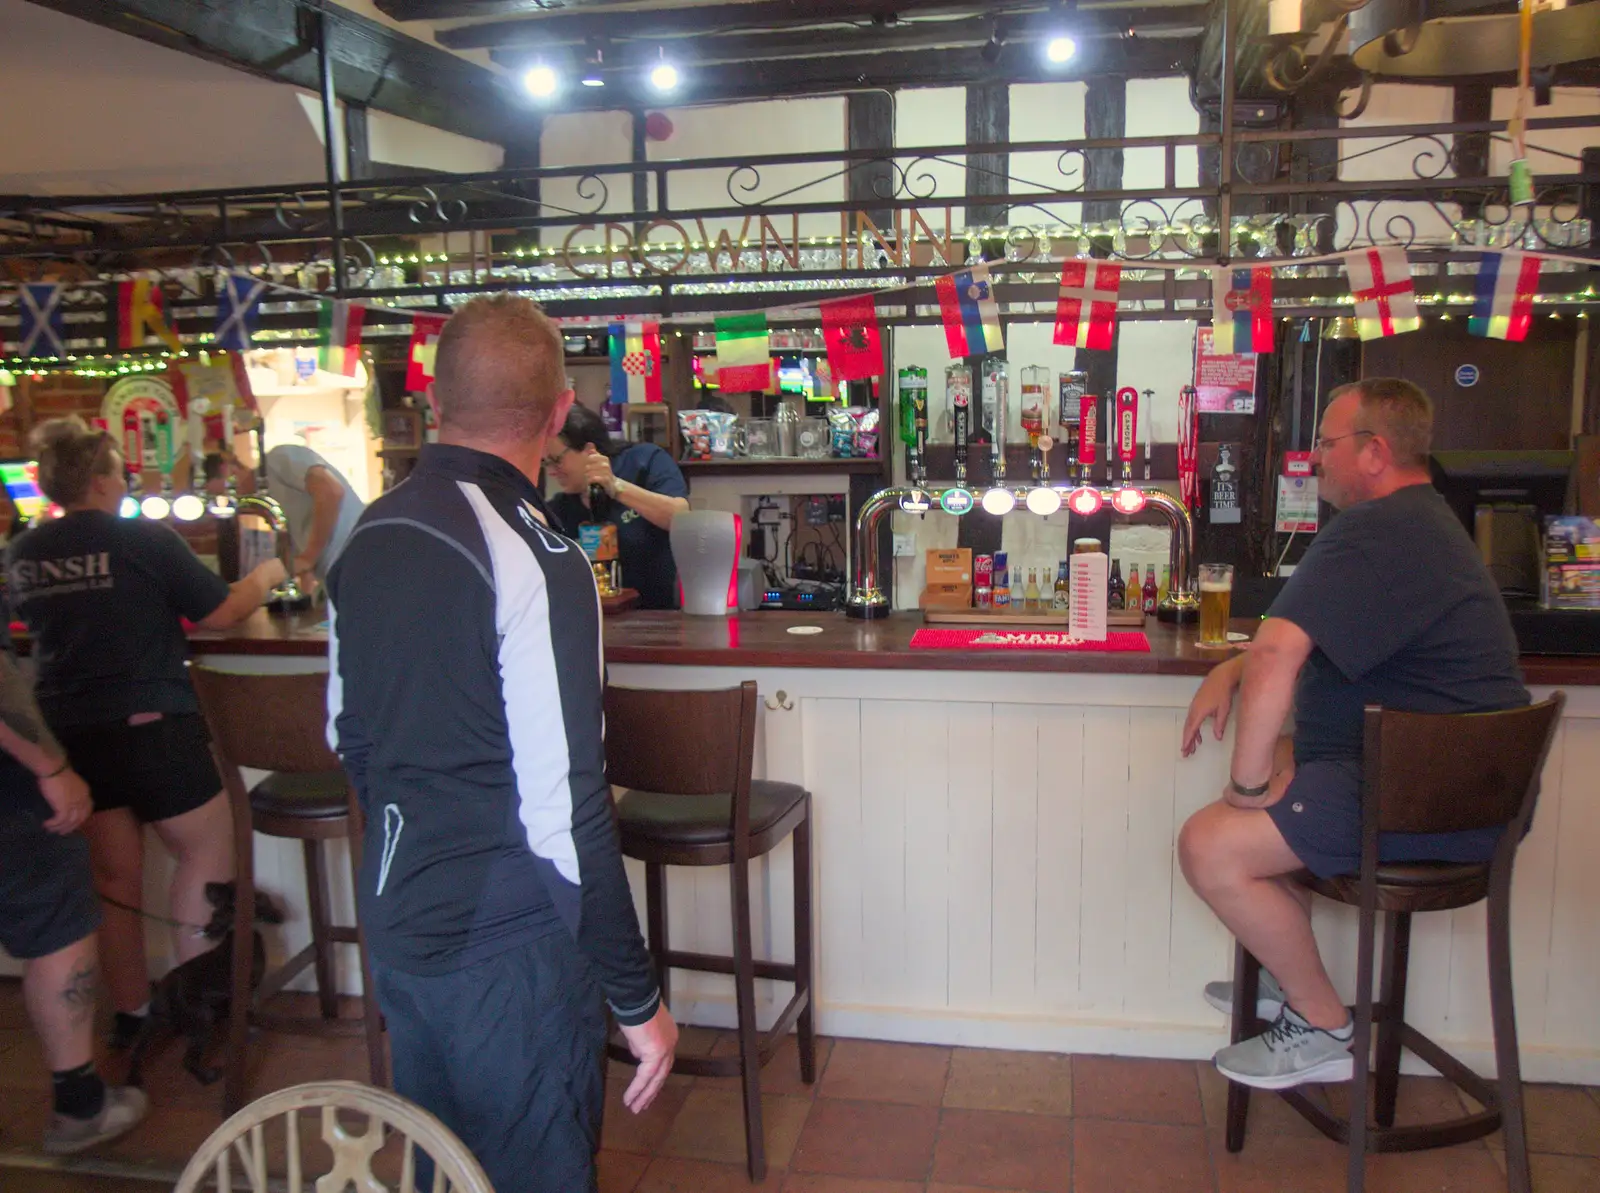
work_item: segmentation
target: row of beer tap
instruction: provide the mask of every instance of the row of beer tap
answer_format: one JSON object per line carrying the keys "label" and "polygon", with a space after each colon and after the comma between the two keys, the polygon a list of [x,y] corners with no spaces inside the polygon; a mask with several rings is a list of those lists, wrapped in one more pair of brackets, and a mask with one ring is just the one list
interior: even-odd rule
{"label": "row of beer tap", "polygon": [[[1050,394],[1051,371],[1039,365],[1020,368],[1020,427],[1028,439],[1030,476],[1027,488],[1008,486],[1006,452],[1011,423],[1010,373],[1006,360],[994,356],[979,363],[975,391],[973,366],[955,361],[945,369],[945,423],[954,451],[954,487],[939,486],[942,504],[950,513],[963,513],[976,499],[991,513],[1009,513],[1020,491],[1030,511],[1051,514],[1077,496],[1085,514],[1098,510],[1102,500],[1096,484],[1100,427],[1108,426],[1103,487],[1111,490],[1112,506],[1132,514],[1144,505],[1144,491],[1134,481],[1139,462],[1138,426],[1142,394],[1133,387],[1123,387],[1104,399],[1088,391],[1088,376],[1083,370],[1058,373],[1053,403]],[[928,494],[929,394],[928,369],[912,366],[900,369],[897,376],[898,430],[906,451],[908,486],[914,493]],[[988,478],[981,499],[959,497],[974,492],[969,482],[969,446],[973,444],[988,445]],[[1052,480],[1049,455],[1059,442],[1065,449],[1067,474],[1060,483]],[[1148,438],[1143,446],[1142,479],[1147,488],[1151,474],[1151,446]],[[932,498],[901,501],[908,512],[927,507]],[[1154,391],[1145,389],[1143,396],[1147,403]],[[1117,494],[1126,490],[1126,498],[1119,504]]]}

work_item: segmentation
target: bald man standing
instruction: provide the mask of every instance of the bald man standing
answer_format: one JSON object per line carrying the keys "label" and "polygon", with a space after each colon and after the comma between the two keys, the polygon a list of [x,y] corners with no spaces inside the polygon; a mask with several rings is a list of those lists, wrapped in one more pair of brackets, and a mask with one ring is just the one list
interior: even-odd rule
{"label": "bald man standing", "polygon": [[571,408],[561,335],[533,303],[505,295],[474,300],[455,313],[438,341],[433,395],[440,421],[439,444],[426,445],[409,480],[368,506],[329,574],[330,732],[366,810],[367,829],[357,900],[391,1044],[396,1090],[439,1116],[475,1153],[499,1193],[568,1193],[596,1189],[606,1002],[640,1063],[623,1101],[635,1114],[650,1105],[671,1069],[677,1034],[644,948],[624,872],[604,766],[600,609],[592,571],[578,545],[552,531],[536,481],[545,452]]}

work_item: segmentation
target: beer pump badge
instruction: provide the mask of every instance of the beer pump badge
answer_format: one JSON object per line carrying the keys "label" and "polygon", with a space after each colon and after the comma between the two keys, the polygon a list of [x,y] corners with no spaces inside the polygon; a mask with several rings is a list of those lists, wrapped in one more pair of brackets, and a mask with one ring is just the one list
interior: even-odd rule
{"label": "beer pump badge", "polygon": [[940,497],[938,502],[945,513],[958,516],[966,514],[973,508],[974,502],[973,494],[969,490],[962,488],[947,489]]}

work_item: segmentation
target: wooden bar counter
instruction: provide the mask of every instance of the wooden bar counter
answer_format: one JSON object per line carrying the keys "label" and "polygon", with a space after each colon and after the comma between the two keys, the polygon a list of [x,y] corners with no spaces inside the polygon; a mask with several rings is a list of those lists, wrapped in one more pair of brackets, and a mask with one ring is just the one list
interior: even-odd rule
{"label": "wooden bar counter", "polygon": [[[804,784],[814,795],[818,1027],[829,1035],[1142,1056],[1205,1057],[1226,1041],[1224,1020],[1201,1000],[1203,982],[1229,975],[1231,940],[1179,874],[1173,844],[1185,818],[1221,793],[1231,744],[1210,739],[1188,760],[1177,750],[1183,715],[1202,675],[1219,656],[1194,645],[1195,631],[1149,622],[1150,653],[912,650],[918,614],[858,623],[838,614],[752,613],[726,619],[634,611],[606,618],[604,653],[611,683],[659,689],[712,688],[754,679],[761,695],[756,774]],[[1600,975],[1600,660],[1528,657],[1524,671],[1537,696],[1558,685],[1570,694],[1565,719],[1547,768],[1540,808],[1517,867],[1513,933],[1520,1028],[1528,1079],[1600,1083],[1600,1017],[1593,1012]],[[1492,1072],[1482,907],[1418,918],[1413,932],[1410,1010],[1417,1025],[1484,1072]],[[194,634],[195,656],[225,669],[296,670],[326,667],[324,619],[315,612],[287,618],[261,613],[231,632]],[[704,952],[729,951],[729,882],[714,870],[670,872],[670,925],[673,948]],[[791,958],[788,844],[756,864],[756,949]],[[674,1009],[688,1023],[732,1024],[731,988],[721,976],[675,974]],[[1347,999],[1352,996],[1354,917],[1320,903],[1315,917],[1329,966]],[[258,882],[276,891],[301,892],[298,851],[257,841]],[[294,908],[280,947],[298,948],[305,921]],[[335,866],[334,906],[349,911],[350,892],[343,870]],[[764,1017],[784,996],[758,981]],[[354,966],[344,964],[340,984],[356,989]],[[694,742],[661,741],[659,749],[694,749]]]}

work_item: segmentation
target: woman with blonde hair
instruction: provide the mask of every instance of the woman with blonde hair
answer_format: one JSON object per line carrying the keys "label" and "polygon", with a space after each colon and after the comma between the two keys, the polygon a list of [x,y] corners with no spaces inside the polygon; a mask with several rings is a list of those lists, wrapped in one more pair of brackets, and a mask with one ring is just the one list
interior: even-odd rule
{"label": "woman with blonde hair", "polygon": [[[32,527],[11,544],[5,557],[12,605],[32,637],[37,699],[43,716],[90,789],[95,809],[84,826],[104,913],[98,940],[105,982],[116,1011],[113,1046],[131,1044],[148,1012],[149,981],[140,910],[143,890],[143,825],[149,825],[177,863],[169,893],[170,918],[182,924],[205,924],[210,916],[204,884],[234,877],[231,813],[209,750],[208,737],[186,670],[188,649],[182,619],[216,630],[234,625],[254,611],[286,574],[281,561],[268,561],[231,586],[205,567],[178,534],[162,523],[119,516],[128,488],[124,462],[111,435],[69,417],[43,423],[33,434],[41,490],[66,513]],[[193,931],[181,931],[173,942],[176,961],[183,962],[214,946]]]}

